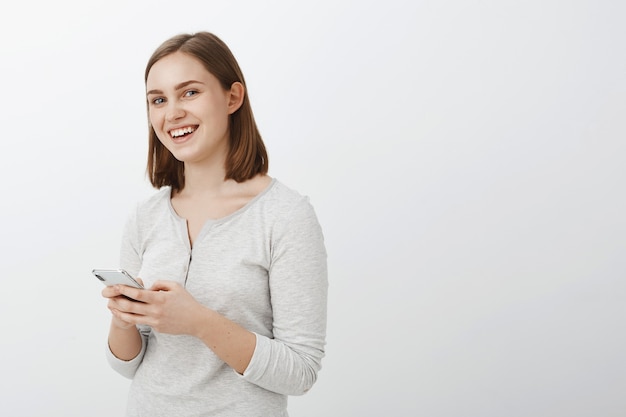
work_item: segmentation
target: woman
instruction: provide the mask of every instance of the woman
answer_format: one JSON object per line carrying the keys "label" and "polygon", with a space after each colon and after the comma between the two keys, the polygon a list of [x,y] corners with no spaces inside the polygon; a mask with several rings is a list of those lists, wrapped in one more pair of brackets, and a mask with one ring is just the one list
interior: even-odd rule
{"label": "woman", "polygon": [[143,280],[145,290],[122,286],[106,287],[103,291],[112,314],[107,353],[112,368],[132,380],[127,407],[127,416],[287,416],[287,395],[304,394],[315,382],[324,354],[326,322],[327,266],[322,232],[309,200],[268,175],[268,157],[252,113],[243,75],[229,48],[213,34],[205,32],[175,36],[162,44],[151,57],[145,71],[149,121],[148,176],[158,192],[138,205],[126,224],[121,250],[121,267]]}

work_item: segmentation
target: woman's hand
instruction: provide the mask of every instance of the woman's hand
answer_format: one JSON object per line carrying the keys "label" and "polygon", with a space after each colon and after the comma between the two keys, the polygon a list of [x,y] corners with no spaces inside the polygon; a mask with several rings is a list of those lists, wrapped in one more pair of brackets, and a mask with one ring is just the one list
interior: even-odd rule
{"label": "woman's hand", "polygon": [[[123,285],[116,285],[114,286],[106,286],[102,291],[102,296],[109,299],[107,306],[113,314],[112,321],[112,325],[116,327],[124,330],[135,327],[134,323],[125,321],[119,318],[119,316],[115,314],[116,311],[120,311],[124,308],[119,304],[119,301],[127,301],[128,299],[121,293],[122,287],[126,287]],[[143,286],[143,281],[139,278],[135,279]]]}
{"label": "woman's hand", "polygon": [[109,300],[109,306],[119,327],[130,326],[141,324],[148,325],[158,332],[169,334],[178,334],[197,335],[198,327],[198,322],[201,318],[202,312],[207,309],[196,301],[190,293],[178,283],[170,281],[158,281],[149,289],[139,289],[122,285],[113,286],[107,294],[113,295]]}
{"label": "woman's hand", "polygon": [[[110,308],[118,323],[134,325],[141,324],[151,326],[156,332],[179,335],[181,334],[190,335],[198,338],[219,357],[237,372],[243,374],[247,367],[255,350],[256,340],[255,334],[223,316],[199,303],[189,292],[178,283],[170,281],[158,281],[149,289],[139,289],[122,285],[117,287],[112,294],[120,295],[109,299]],[[140,342],[123,354],[127,357],[134,357],[141,346]]]}

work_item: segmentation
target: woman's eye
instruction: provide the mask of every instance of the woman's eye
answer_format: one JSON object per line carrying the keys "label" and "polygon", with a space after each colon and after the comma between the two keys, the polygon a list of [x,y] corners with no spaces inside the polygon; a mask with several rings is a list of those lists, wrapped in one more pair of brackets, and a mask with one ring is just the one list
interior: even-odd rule
{"label": "woman's eye", "polygon": [[165,99],[161,97],[157,97],[159,98],[156,98],[152,100],[152,104],[158,105],[164,103]]}
{"label": "woman's eye", "polygon": [[186,97],[189,97],[197,94],[198,92],[195,90],[189,90],[184,93],[185,98]]}

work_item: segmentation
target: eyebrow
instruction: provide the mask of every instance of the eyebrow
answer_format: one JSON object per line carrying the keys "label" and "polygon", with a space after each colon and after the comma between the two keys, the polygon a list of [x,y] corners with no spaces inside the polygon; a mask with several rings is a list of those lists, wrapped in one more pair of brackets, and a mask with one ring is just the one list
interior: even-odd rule
{"label": "eyebrow", "polygon": [[[174,86],[174,90],[179,90],[191,84],[197,83],[198,84],[203,84],[204,86],[204,83],[199,81],[194,80],[190,80],[178,84]],[[160,90],[151,90],[146,93],[146,95],[157,94],[162,94],[164,93]]]}

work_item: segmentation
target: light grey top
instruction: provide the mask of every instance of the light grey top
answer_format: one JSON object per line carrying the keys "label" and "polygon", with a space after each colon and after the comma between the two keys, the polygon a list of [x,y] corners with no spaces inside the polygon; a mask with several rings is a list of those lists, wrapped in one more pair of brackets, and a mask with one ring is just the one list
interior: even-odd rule
{"label": "light grey top", "polygon": [[146,326],[140,326],[143,342],[141,353],[131,361],[118,360],[107,348],[108,363],[120,374],[133,379],[128,397],[127,416],[239,416],[287,416],[287,395],[300,395],[306,392],[316,380],[324,354],[328,287],[326,253],[321,228],[309,200],[274,179],[268,187],[241,209],[222,219],[209,221],[200,232],[191,249],[185,220],[177,215],[171,204],[169,187],[165,187],[137,206],[126,224],[121,247],[121,267],[142,280],[148,289],[156,279],[180,282],[202,304],[218,312],[256,334],[256,347],[250,363],[243,375],[236,373],[197,338],[159,333]]}

